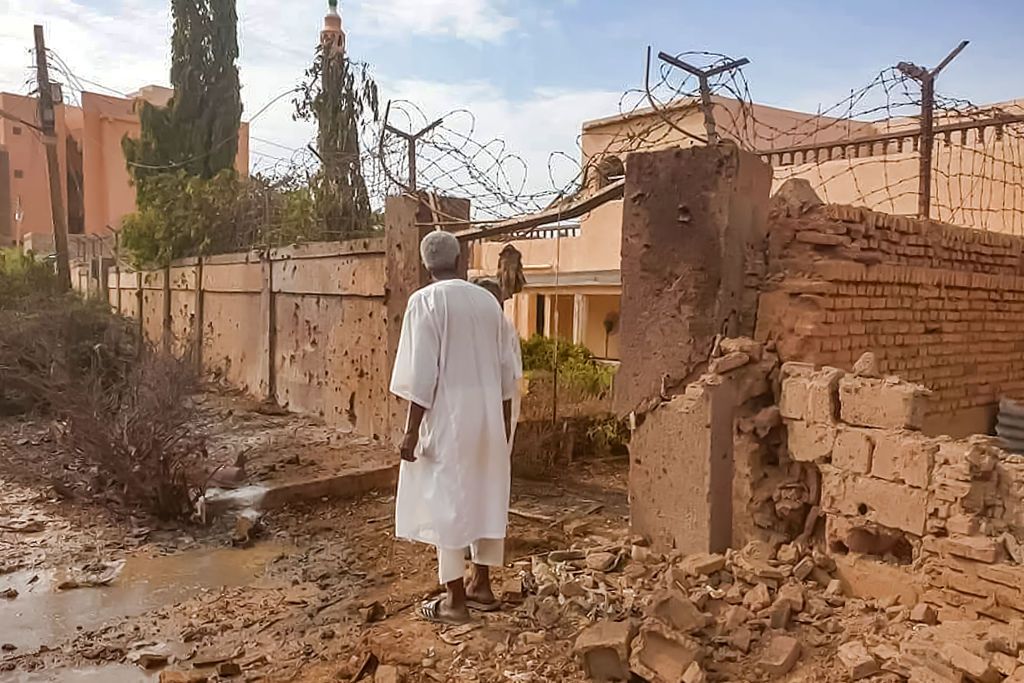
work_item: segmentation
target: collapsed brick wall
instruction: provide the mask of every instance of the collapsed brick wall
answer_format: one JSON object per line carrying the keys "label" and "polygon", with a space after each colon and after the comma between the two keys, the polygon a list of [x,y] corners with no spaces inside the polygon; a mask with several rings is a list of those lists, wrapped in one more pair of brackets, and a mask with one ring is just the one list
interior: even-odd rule
{"label": "collapsed brick wall", "polygon": [[796,200],[782,190],[773,201],[769,224],[768,274],[759,302],[757,338],[776,340],[781,359],[847,368],[865,351],[875,352],[882,370],[924,385],[934,392],[925,431],[960,435],[988,431],[999,397],[1024,397],[1024,238],[893,216],[850,206],[815,206],[816,198]]}
{"label": "collapsed brick wall", "polygon": [[[1024,538],[1024,459],[1001,451],[993,437],[974,436],[956,441],[948,436],[928,437],[920,432],[930,394],[924,387],[889,377],[850,375],[834,368],[817,369],[811,364],[788,363],[783,366],[779,408],[787,428],[789,458],[818,467],[821,478],[820,507],[825,516],[825,543],[827,550],[840,556],[867,557],[876,574],[885,571],[891,582],[908,584],[913,598],[933,606],[946,619],[989,617],[1006,623],[1024,617],[1024,558],[1019,539]],[[877,369],[866,363],[862,371],[875,376]],[[902,567],[902,577],[887,570]],[[859,591],[856,578],[850,590]]]}

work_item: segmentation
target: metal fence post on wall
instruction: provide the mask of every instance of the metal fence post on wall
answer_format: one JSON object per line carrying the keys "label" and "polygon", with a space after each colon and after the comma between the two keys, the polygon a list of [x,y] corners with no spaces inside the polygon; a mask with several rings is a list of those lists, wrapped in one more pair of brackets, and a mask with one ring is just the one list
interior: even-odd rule
{"label": "metal fence post on wall", "polygon": [[260,253],[262,274],[261,305],[263,321],[263,335],[262,363],[265,367],[262,374],[265,381],[266,391],[266,399],[272,401],[276,400],[276,370],[275,366],[276,344],[276,307],[273,276],[273,257],[269,247]]}
{"label": "metal fence post on wall", "polygon": [[168,263],[164,270],[163,287],[163,323],[162,346],[163,350],[169,353],[172,348],[172,338],[173,332],[172,317],[171,294],[171,267]]}
{"label": "metal fence post on wall", "polygon": [[203,353],[205,314],[204,308],[205,304],[203,290],[204,268],[204,260],[201,255],[197,260],[196,273],[196,285],[194,306],[193,339],[193,358],[197,371],[201,373],[203,368]]}
{"label": "metal fence post on wall", "polygon": [[145,341],[145,325],[144,321],[145,317],[144,306],[144,271],[136,271],[136,293],[137,311],[138,325],[139,345],[140,353]]}
{"label": "metal fence post on wall", "polygon": [[921,121],[919,141],[919,193],[918,216],[925,219],[930,218],[932,165],[934,140],[935,79],[940,73],[970,42],[965,40],[960,43],[938,66],[931,70],[908,62],[900,62],[896,68],[908,77],[921,83]]}

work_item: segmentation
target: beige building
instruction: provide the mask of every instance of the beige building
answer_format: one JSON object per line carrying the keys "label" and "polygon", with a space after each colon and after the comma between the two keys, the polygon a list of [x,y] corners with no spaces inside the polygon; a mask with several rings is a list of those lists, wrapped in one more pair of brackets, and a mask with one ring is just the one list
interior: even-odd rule
{"label": "beige building", "polygon": [[[135,192],[129,177],[121,144],[125,136],[138,136],[140,128],[136,107],[140,100],[159,106],[166,105],[174,91],[158,86],[147,86],[126,98],[83,92],[80,107],[63,104],[56,106],[56,127],[62,190],[70,234],[108,235],[107,227],[118,228],[122,217],[135,210]],[[29,234],[36,235],[36,245],[49,243],[45,236],[52,236],[52,217],[44,147],[40,133],[25,123],[37,124],[37,98],[0,92],[0,109],[10,116],[0,118],[0,245],[22,244]],[[248,173],[248,124],[242,123],[235,167],[242,173]]]}
{"label": "beige building", "polygon": [[[720,136],[757,150],[773,166],[775,187],[793,176],[807,179],[827,202],[859,205],[893,214],[916,215],[918,200],[917,121],[899,118],[881,124],[832,118],[715,97],[715,116]],[[597,357],[617,361],[622,200],[609,202],[584,216],[578,224],[544,228],[511,243],[522,252],[528,288],[505,305],[524,338],[540,333],[585,344]],[[1006,135],[992,114],[965,121],[937,118],[932,218],[961,225],[1024,235],[1024,169],[1020,137]],[[694,100],[682,100],[658,112],[648,109],[584,123],[581,139],[585,184],[595,190],[624,175],[629,152],[704,144],[698,137],[705,134],[704,114]],[[476,272],[495,273],[502,241],[481,242],[474,251],[472,266]],[[999,105],[1000,116],[1024,114],[1023,100]]]}

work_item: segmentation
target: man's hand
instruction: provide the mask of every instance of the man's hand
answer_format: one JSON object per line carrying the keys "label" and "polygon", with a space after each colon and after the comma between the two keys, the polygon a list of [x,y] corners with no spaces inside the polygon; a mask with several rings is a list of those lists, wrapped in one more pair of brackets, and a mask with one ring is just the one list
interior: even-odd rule
{"label": "man's hand", "polygon": [[400,445],[400,455],[402,460],[409,462],[414,462],[418,459],[415,457],[415,453],[418,443],[419,437],[418,432],[409,433],[407,432],[404,436]]}

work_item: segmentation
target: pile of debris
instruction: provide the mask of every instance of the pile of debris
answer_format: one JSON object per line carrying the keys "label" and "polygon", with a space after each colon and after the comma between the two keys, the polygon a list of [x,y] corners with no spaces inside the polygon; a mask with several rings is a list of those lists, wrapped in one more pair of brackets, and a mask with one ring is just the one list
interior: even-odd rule
{"label": "pile of debris", "polygon": [[803,661],[813,681],[828,673],[828,680],[859,680],[875,676],[888,681],[909,680],[914,683],[1024,682],[1024,619],[1009,625],[960,621],[939,624],[937,611],[924,601],[912,606],[899,604],[898,594],[877,601],[848,597],[844,582],[834,576],[836,566],[828,556],[798,544],[783,545],[777,550],[755,541],[740,551],[667,558],[650,554],[644,545],[634,545],[630,552],[553,553],[543,560],[535,559],[532,578],[536,595],[526,602],[536,614],[557,611],[584,624],[574,646],[585,673],[594,681],[626,681],[640,679],[654,683],[772,680],[790,673]]}

